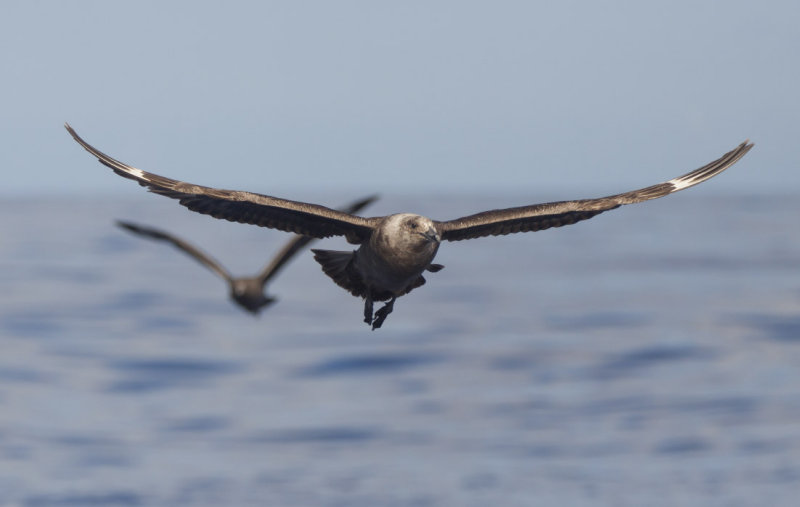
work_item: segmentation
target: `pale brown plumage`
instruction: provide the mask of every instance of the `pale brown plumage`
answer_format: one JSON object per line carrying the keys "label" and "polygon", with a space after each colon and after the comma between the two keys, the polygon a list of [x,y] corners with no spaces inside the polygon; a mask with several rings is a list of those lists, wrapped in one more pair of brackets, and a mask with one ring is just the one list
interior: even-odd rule
{"label": "pale brown plumage", "polygon": [[[720,173],[735,163],[754,146],[746,141],[713,162],[677,178],[641,189],[600,198],[555,202],[487,211],[447,221],[433,221],[419,215],[403,214],[366,218],[333,210],[319,205],[293,201],[247,192],[216,189],[177,181],[131,167],[104,154],[81,139],[70,126],[65,126],[73,138],[102,163],[124,177],[135,180],[153,192],[176,199],[191,210],[226,220],[268,227],[318,238],[343,235],[349,242],[361,245],[356,252],[315,251],[315,257],[323,266],[324,271],[344,288],[365,298],[365,320],[375,328],[380,326],[392,308],[395,299],[425,282],[422,274],[425,270],[438,271],[442,266],[431,263],[441,240],[452,241],[541,230],[575,223],[620,206],[657,198],[698,184]],[[388,305],[372,315],[372,300],[389,300]],[[386,238],[398,240],[389,246]],[[418,225],[421,231],[413,230]]]}

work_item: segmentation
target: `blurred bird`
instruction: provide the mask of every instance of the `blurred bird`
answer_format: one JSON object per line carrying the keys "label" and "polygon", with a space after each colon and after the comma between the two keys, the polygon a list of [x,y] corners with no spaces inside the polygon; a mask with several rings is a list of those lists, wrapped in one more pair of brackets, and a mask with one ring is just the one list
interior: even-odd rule
{"label": "blurred bird", "polygon": [[[340,286],[354,295],[364,299],[364,321],[374,329],[379,328],[392,310],[396,299],[425,283],[424,271],[437,272],[444,266],[432,262],[442,240],[453,241],[514,233],[535,231],[572,224],[618,207],[657,198],[694,186],[720,173],[735,163],[753,147],[747,140],[718,159],[682,176],[645,188],[600,198],[563,201],[487,211],[447,221],[435,221],[421,215],[406,213],[367,218],[330,209],[319,205],[288,200],[255,193],[209,188],[168,178],[129,166],[99,151],[84,141],[69,125],[64,124],[72,137],[103,164],[121,176],[134,180],[151,191],[177,200],[191,210],[225,220],[257,225],[318,238],[343,235],[350,243],[360,245],[357,250],[350,252],[323,250],[312,250],[324,272]],[[385,305],[373,313],[373,301],[388,301]]]}
{"label": "blurred bird", "polygon": [[[274,297],[265,294],[265,285],[299,252],[315,239],[307,236],[297,235],[282,248],[270,263],[266,265],[260,273],[251,277],[234,277],[217,261],[209,255],[187,242],[165,231],[120,220],[116,220],[118,226],[134,234],[151,239],[168,242],[214,272],[226,281],[229,287],[229,297],[242,308],[254,315],[258,314],[264,309],[278,300]],[[346,213],[356,213],[376,200],[378,196],[371,196],[355,202],[341,209]]]}

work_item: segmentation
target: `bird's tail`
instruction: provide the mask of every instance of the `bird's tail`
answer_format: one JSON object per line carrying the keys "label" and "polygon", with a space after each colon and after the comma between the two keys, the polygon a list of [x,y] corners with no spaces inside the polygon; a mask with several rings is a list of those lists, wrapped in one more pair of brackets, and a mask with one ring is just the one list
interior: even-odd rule
{"label": "bird's tail", "polygon": [[366,288],[357,273],[352,267],[352,262],[355,252],[337,251],[330,250],[312,249],[314,255],[314,259],[322,266],[322,270],[338,285],[347,290],[353,295],[364,297],[366,293]]}

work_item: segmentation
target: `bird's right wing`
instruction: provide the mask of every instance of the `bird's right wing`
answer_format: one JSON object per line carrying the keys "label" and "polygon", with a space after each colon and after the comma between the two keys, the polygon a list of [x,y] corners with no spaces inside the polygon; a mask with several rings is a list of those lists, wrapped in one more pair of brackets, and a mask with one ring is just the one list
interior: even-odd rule
{"label": "bird's right wing", "polygon": [[232,280],[231,276],[220,263],[208,255],[187,242],[165,231],[124,221],[117,220],[116,224],[132,233],[152,239],[168,242],[193,258],[197,261],[216,273],[228,282]]}
{"label": "bird's right wing", "polygon": [[211,188],[183,182],[144,171],[123,163],[107,155],[85,142],[69,125],[64,125],[75,141],[105,165],[121,176],[134,180],[152,192],[179,200],[180,204],[196,212],[235,222],[251,224],[322,239],[333,236],[345,236],[349,242],[358,244],[368,239],[374,226],[380,220],[376,218],[365,218],[313,204],[288,200],[255,193]]}
{"label": "bird's right wing", "polygon": [[[259,276],[263,284],[273,277],[289,260],[315,239],[307,236],[298,235],[285,245],[275,257],[262,271]],[[341,209],[344,213],[352,214],[357,213],[362,209],[376,200],[378,196],[371,196],[352,203],[348,206]]]}

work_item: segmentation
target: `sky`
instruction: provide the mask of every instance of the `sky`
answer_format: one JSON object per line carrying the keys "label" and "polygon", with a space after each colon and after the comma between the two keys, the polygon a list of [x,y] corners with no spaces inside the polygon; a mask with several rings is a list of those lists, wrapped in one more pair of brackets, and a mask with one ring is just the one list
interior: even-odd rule
{"label": "sky", "polygon": [[91,145],[135,167],[189,182],[298,199],[306,192],[333,191],[346,200],[363,192],[436,194],[459,192],[565,192],[563,198],[598,197],[597,192],[621,192],[667,180],[709,162],[748,138],[757,145],[737,166],[702,186],[709,192],[800,192],[800,3],[789,1],[491,1],[298,1],[294,2],[129,1],[5,1],[0,26],[2,151],[3,196],[39,193],[136,195],[142,188],[104,168],[72,141],[62,126],[67,120]]}

